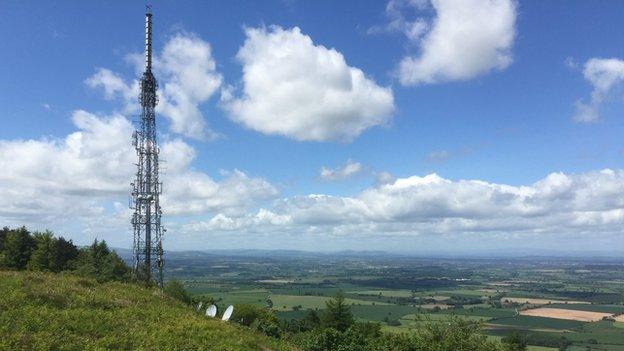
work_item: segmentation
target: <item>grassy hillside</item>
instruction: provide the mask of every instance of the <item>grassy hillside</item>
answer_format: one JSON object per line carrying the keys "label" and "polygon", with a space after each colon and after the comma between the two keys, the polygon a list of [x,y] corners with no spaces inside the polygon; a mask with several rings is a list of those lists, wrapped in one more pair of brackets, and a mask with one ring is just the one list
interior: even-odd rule
{"label": "grassy hillside", "polygon": [[132,350],[292,350],[289,346],[233,324],[205,318],[184,305],[165,296],[159,290],[142,288],[133,284],[113,283],[100,284],[93,280],[70,275],[23,272],[0,271],[0,350],[107,350],[111,349]]}

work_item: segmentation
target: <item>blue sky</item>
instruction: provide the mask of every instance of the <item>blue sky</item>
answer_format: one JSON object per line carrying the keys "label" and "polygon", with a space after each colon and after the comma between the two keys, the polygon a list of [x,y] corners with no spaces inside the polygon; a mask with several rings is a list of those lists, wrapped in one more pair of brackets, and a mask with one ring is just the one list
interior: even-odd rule
{"label": "blue sky", "polygon": [[[219,135],[216,139],[174,129],[176,111],[163,111],[159,123],[161,142],[178,142],[163,156],[173,158],[170,185],[189,184],[189,193],[165,194],[174,210],[167,215],[171,249],[204,248],[206,241],[219,248],[264,248],[268,246],[314,250],[351,248],[411,251],[432,243],[439,251],[471,250],[487,240],[486,248],[533,247],[526,243],[537,238],[554,248],[608,250],[622,243],[620,226],[624,221],[623,174],[622,72],[623,2],[571,1],[567,2],[471,0],[473,8],[491,11],[493,20],[477,21],[457,15],[449,1],[393,1],[154,2],[155,50],[164,64],[156,76],[162,87],[171,82],[169,101],[175,109],[175,83],[186,84],[182,75],[168,64],[162,48],[182,37],[180,44],[209,48],[204,77],[216,86],[189,90],[207,133]],[[76,121],[76,110],[84,111],[86,120],[109,122],[113,115],[132,118],[131,86],[138,73],[131,55],[142,53],[143,5],[130,2],[47,2],[7,1],[0,3],[0,76],[1,152],[0,164],[18,170],[0,178],[0,193],[5,195],[0,218],[9,225],[24,224],[58,231],[82,244],[100,236],[117,246],[128,246],[130,233],[119,204],[127,205],[125,171],[101,175],[94,166],[98,154],[70,156],[69,171],[57,172],[53,164],[37,165],[39,158],[66,160],[67,136],[82,129]],[[243,75],[244,66],[267,67],[266,57],[280,54],[280,40],[293,40],[289,53],[301,49],[324,57],[331,48],[345,59],[333,68],[348,76],[349,68],[360,69],[377,94],[389,93],[391,101],[353,85],[344,93],[354,100],[347,108],[316,100],[315,92],[287,95],[282,105],[267,86],[253,96],[245,95],[249,86],[261,83]],[[324,79],[324,68],[318,63],[309,76],[289,78],[320,91],[336,88]],[[417,66],[418,81],[408,81],[398,67],[407,57],[421,63],[428,57],[434,62],[447,62],[439,67]],[[567,185],[554,199],[535,183],[559,171]],[[105,68],[125,84],[107,99],[103,93],[110,81],[85,82]],[[490,186],[474,192],[492,191],[486,198],[463,194],[463,180],[516,187],[511,191]],[[326,122],[323,136],[309,136],[305,128],[283,131],[283,124]],[[441,19],[455,14],[450,20],[465,29],[468,40],[453,40]],[[118,134],[88,129],[102,140],[95,150],[106,150],[124,141],[106,142],[126,129],[122,123]],[[81,185],[79,190],[61,187],[75,176],[95,175],[95,180]],[[255,29],[258,36],[255,50],[250,44],[247,63],[237,55]],[[282,111],[270,127],[257,120],[269,111]],[[433,173],[442,180],[433,187],[417,180]],[[475,209],[516,208],[490,217]],[[82,204],[68,212],[65,194],[83,194],[70,202]],[[39,193],[52,197],[45,204],[29,202],[29,197]],[[402,179],[411,179],[408,190],[387,189]],[[403,30],[421,21],[425,27],[411,37]],[[197,210],[184,210],[187,197],[197,198]],[[43,179],[45,175],[60,176],[50,191]],[[17,187],[28,187],[32,195],[15,196]],[[262,210],[281,220],[258,220]],[[286,59],[277,68],[307,63]],[[235,101],[246,104],[247,113],[234,110]],[[272,84],[282,75],[266,70]],[[48,146],[53,149],[49,157],[36,154]],[[195,156],[188,162],[176,145]],[[383,198],[390,202],[387,208],[377,209],[378,202]],[[557,201],[574,203],[566,213]],[[349,163],[355,165],[351,173],[339,173]],[[335,212],[339,218],[323,218],[324,211]],[[443,52],[434,48],[446,45],[455,49]],[[12,152],[17,150],[26,156],[18,161]],[[528,205],[540,207],[535,213],[525,210]],[[320,205],[313,194],[326,196]],[[341,115],[351,121],[340,127]],[[495,202],[509,195],[518,199]],[[613,170],[610,176],[599,172],[604,169]],[[234,203],[218,199],[236,197]],[[63,217],[74,213],[80,220]],[[356,199],[356,207],[344,203]],[[503,18],[495,29],[491,23]],[[270,49],[268,40],[278,40]],[[432,33],[440,30],[435,43]]]}

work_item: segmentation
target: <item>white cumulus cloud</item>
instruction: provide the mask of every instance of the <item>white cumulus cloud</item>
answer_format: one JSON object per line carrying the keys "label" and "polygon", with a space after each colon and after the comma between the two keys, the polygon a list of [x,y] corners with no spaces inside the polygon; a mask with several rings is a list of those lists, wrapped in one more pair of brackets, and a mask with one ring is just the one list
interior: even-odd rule
{"label": "white cumulus cloud", "polygon": [[203,214],[211,212],[222,212],[228,214],[238,214],[254,206],[259,202],[275,198],[278,194],[277,189],[269,182],[261,178],[252,178],[238,169],[231,172],[223,172],[221,181],[216,181],[204,173],[187,170],[180,173],[174,174],[166,178],[165,192],[163,198],[163,211],[167,214],[175,215],[184,214]]}
{"label": "white cumulus cloud", "polygon": [[335,169],[331,169],[326,167],[322,167],[319,173],[321,179],[328,181],[339,181],[347,179],[360,174],[363,170],[361,163],[352,161],[350,158],[346,163],[346,164],[340,167]]}
{"label": "white cumulus cloud", "polygon": [[591,85],[593,89],[589,101],[578,100],[576,103],[576,110],[572,120],[578,122],[585,123],[596,122],[599,118],[599,108],[603,102],[616,87],[621,85],[624,80],[624,60],[613,58],[591,58],[584,65],[583,73],[584,77]]}
{"label": "white cumulus cloud", "polygon": [[85,84],[91,88],[95,89],[99,88],[103,89],[105,98],[109,100],[120,98],[126,103],[125,110],[130,111],[135,110],[138,106],[139,84],[138,80],[135,80],[130,83],[128,83],[118,74],[106,68],[99,68],[93,75],[85,80]]}
{"label": "white cumulus cloud", "polygon": [[[126,233],[129,223],[128,200],[135,171],[136,153],[131,144],[132,125],[123,115],[100,116],[78,109],[71,117],[77,130],[62,138],[43,138],[35,140],[0,140],[0,166],[3,170],[0,174],[0,222],[4,225],[27,225],[36,228],[48,227],[56,229],[72,227],[74,234],[88,232],[96,235],[105,229],[117,233]],[[193,168],[192,163],[196,155],[195,149],[180,139],[174,139],[161,142],[161,157],[165,171],[161,176],[164,186],[162,200],[164,216],[167,221],[175,220],[176,216],[217,213],[234,214],[251,209],[261,202],[276,197],[279,193],[274,186],[262,178],[252,177],[241,171],[222,172],[221,179],[216,180],[204,173]]]}
{"label": "white cumulus cloud", "polygon": [[78,130],[61,139],[19,140],[0,140],[0,165],[4,170],[0,175],[0,217],[9,223],[24,224],[40,221],[48,222],[56,220],[60,216],[75,217],[97,215],[103,211],[102,199],[120,197],[129,186],[129,178],[132,173],[133,153],[129,140],[132,130],[131,124],[122,116],[99,117],[82,110],[73,112],[72,119]]}
{"label": "white cumulus cloud", "polygon": [[352,196],[337,196],[318,194],[303,195],[280,199],[263,212],[272,220],[259,221],[256,213],[239,216],[218,215],[206,222],[197,222],[189,225],[188,230],[200,230],[206,228],[244,232],[305,233],[320,235],[337,235],[355,238],[363,236],[415,236],[427,234],[454,235],[482,235],[487,234],[501,238],[522,235],[592,235],[602,233],[620,235],[624,217],[624,170],[606,170],[576,174],[552,173],[532,184],[519,186],[493,183],[480,180],[449,180],[435,174],[399,178],[378,184]]}
{"label": "white cumulus cloud", "polygon": [[360,69],[348,65],[341,53],[336,50],[317,45],[297,27],[286,29],[276,26],[268,28],[246,28],[246,40],[236,56],[243,66],[242,97],[227,89],[222,96],[224,106],[232,120],[261,133],[283,135],[297,140],[316,141],[351,141],[369,127],[386,124],[394,111],[393,95],[390,88],[379,86]]}
{"label": "white cumulus cloud", "polygon": [[198,107],[211,97],[222,84],[222,76],[216,70],[216,64],[212,56],[211,47],[208,43],[193,35],[177,34],[167,42],[162,52],[157,58],[155,65],[156,72],[162,74],[162,83],[161,100],[157,111],[170,118],[172,131],[191,137],[199,139],[207,138],[211,139],[217,137],[217,134],[206,127],[205,118]]}
{"label": "white cumulus cloud", "polygon": [[[492,70],[501,70],[512,64],[512,50],[516,29],[516,2],[512,0],[433,0],[429,1],[419,0],[390,0],[385,10],[391,21],[385,29],[402,32],[410,43],[418,47],[418,54],[405,56],[400,62],[397,72],[401,84],[408,85],[427,84],[469,79],[486,73]],[[433,17],[417,14],[426,13],[431,9],[436,13]],[[416,12],[414,19],[406,15],[408,11]],[[374,27],[372,32],[379,31]]]}
{"label": "white cumulus cloud", "polygon": [[[154,55],[154,73],[159,84],[159,101],[156,112],[163,115],[169,120],[171,132],[197,139],[214,139],[219,135],[208,127],[200,106],[211,98],[221,85],[223,78],[216,68],[216,63],[213,57],[210,44],[193,34],[179,33],[170,38],[166,43],[161,53]],[[120,75],[108,69],[101,68],[84,82],[91,88],[101,88],[106,99],[120,99],[125,102],[124,112],[136,112],[138,108],[139,77],[127,81]],[[142,54],[133,54],[128,57],[137,66],[137,73],[141,73],[143,62]]]}

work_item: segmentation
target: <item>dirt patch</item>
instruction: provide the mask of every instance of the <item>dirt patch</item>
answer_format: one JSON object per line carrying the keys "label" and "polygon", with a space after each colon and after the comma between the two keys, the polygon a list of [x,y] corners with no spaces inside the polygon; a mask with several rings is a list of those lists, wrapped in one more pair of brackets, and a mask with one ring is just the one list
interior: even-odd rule
{"label": "dirt patch", "polygon": [[598,321],[605,317],[613,315],[609,313],[594,312],[574,310],[561,309],[557,308],[538,308],[536,309],[531,309],[520,311],[521,315],[541,317],[553,318],[560,319],[573,320],[585,322],[591,322]]}
{"label": "dirt patch", "polygon": [[433,308],[438,307],[441,309],[447,309],[451,306],[444,304],[422,304],[424,305],[419,306],[425,309],[435,309]]}
{"label": "dirt patch", "polygon": [[624,322],[624,314],[620,314],[622,315],[615,316],[614,319],[615,321],[620,322]]}
{"label": "dirt patch", "polygon": [[487,285],[496,286],[500,286],[507,287],[512,285],[511,283],[507,282],[490,282],[492,283],[487,283]]}

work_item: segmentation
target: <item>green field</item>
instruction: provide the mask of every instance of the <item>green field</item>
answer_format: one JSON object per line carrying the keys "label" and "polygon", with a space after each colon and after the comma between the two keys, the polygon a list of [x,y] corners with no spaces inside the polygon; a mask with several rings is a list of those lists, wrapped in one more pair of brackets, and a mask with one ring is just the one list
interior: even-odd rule
{"label": "green field", "polygon": [[[291,310],[296,306],[301,306],[302,309],[321,309],[325,308],[325,302],[332,297],[318,296],[282,295],[277,294],[269,296],[273,302],[273,309],[277,311],[286,311]],[[344,300],[349,304],[363,306],[388,305],[387,303],[362,300],[352,299],[348,298]]]}
{"label": "green field", "polygon": [[455,309],[443,310],[438,313],[449,314],[469,316],[471,315],[476,316],[480,316],[494,318],[500,318],[511,317],[515,316],[516,312],[512,309],[500,308],[471,308],[465,309]]}
{"label": "green field", "polygon": [[577,321],[540,317],[519,315],[515,317],[499,318],[493,324],[506,326],[519,327],[530,329],[544,329],[567,330],[579,330],[587,323]]}
{"label": "green field", "polygon": [[[440,321],[448,319],[451,316],[443,314],[430,314],[425,313],[421,314],[410,314],[403,316],[400,320],[403,325],[404,321],[407,325],[422,323],[432,321]],[[487,317],[471,315],[456,316],[464,320],[479,322],[486,322],[489,318]]]}
{"label": "green field", "polygon": [[[247,303],[256,305],[261,306],[266,306],[267,302],[266,302],[269,295],[269,292],[263,289],[252,289],[248,290],[234,290],[226,292],[218,292],[206,294],[215,299],[219,304],[226,305],[234,304],[239,303]],[[201,294],[197,296],[201,296],[205,294]]]}
{"label": "green field", "polygon": [[[277,316],[282,320],[302,319],[313,309],[322,313],[326,301],[340,291],[344,292],[356,320],[380,322],[385,332],[410,332],[411,328],[420,325],[422,320],[443,320],[452,316],[485,324],[484,334],[501,337],[517,330],[527,335],[532,350],[551,351],[559,348],[551,345],[565,342],[583,350],[624,350],[624,323],[604,322],[589,323],[570,320],[516,315],[516,310],[522,304],[506,303],[505,297],[521,297],[550,300],[594,302],[585,304],[552,304],[547,307],[608,313],[620,313],[624,311],[624,284],[602,284],[607,281],[624,281],[624,271],[621,264],[579,261],[517,260],[449,260],[394,258],[299,258],[276,258],[269,260],[237,257],[230,260],[216,257],[202,266],[219,266],[218,272],[202,271],[202,278],[188,277],[190,286],[196,294],[204,293],[217,299],[220,304],[250,303],[265,307],[270,297]],[[442,306],[440,310],[432,310],[436,304]]]}
{"label": "green field", "polygon": [[354,317],[362,320],[379,321],[383,321],[386,317],[389,319],[398,319],[407,314],[417,313],[418,309],[414,307],[402,305],[384,305],[382,306],[378,305],[376,306],[353,306],[352,310]]}

